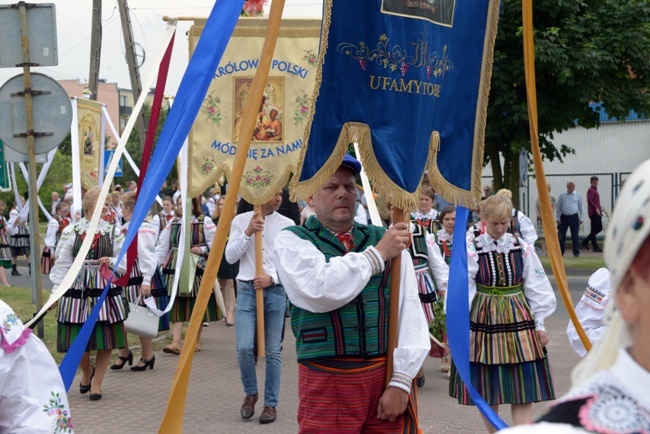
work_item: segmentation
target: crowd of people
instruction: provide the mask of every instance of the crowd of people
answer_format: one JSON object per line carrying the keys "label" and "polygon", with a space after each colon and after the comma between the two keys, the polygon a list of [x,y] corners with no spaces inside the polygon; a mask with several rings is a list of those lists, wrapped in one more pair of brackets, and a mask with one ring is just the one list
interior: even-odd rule
{"label": "crowd of people", "polygon": [[[232,224],[215,286],[221,297],[212,292],[203,320],[204,325],[220,320],[235,327],[237,356],[244,398],[239,414],[246,420],[254,416],[258,399],[256,331],[257,293],[262,290],[264,302],[266,374],[260,424],[276,421],[282,368],[281,346],[286,316],[295,337],[299,377],[299,432],[338,432],[342,430],[384,432],[418,432],[415,388],[425,386],[423,363],[427,355],[441,359],[440,368],[449,377],[449,395],[463,405],[474,404],[448,349],[445,308],[456,216],[455,206],[436,209],[436,194],[427,183],[418,190],[417,207],[405,221],[393,221],[393,205],[374,195],[383,223],[378,227],[368,222],[368,200],[356,184],[362,165],[347,154],[338,170],[303,203],[289,203],[286,191],[279,191],[255,212],[242,200]],[[175,355],[182,353],[182,327],[191,317],[218,222],[225,205],[225,196],[214,188],[184,204],[179,192],[161,189],[162,210],[150,213],[138,230],[136,261],[117,260],[135,208],[137,186],[128,184],[125,192],[117,185],[109,199],[99,204],[99,187],[85,191],[79,209],[69,199],[54,203],[46,235],[41,268],[57,289],[80,250],[96,207],[102,207],[102,217],[78,276],[56,304],[58,352],[67,352],[108,282],[111,270],[116,273],[81,362],[79,392],[98,402],[102,397],[102,384],[108,369],[140,372],[155,368],[152,338],[140,337],[141,354],[136,364],[123,325],[129,314],[129,302],[143,306],[150,296],[161,311],[169,304],[175,278],[182,275],[170,313],[159,317],[159,331],[171,330],[172,340],[162,352]],[[535,248],[541,226],[512,206],[511,191],[486,188],[475,220],[462,225],[467,246],[470,312],[470,383],[494,410],[509,404],[515,425],[532,423],[532,403],[556,399],[544,321],[556,310],[556,297]],[[593,341],[603,335],[603,312],[609,298],[610,271],[603,269],[594,274],[577,309]],[[384,382],[387,362],[389,306],[393,259],[400,257],[398,345],[393,354],[393,373],[387,388]],[[0,282],[16,254],[24,254],[20,216],[12,210],[11,219],[0,221]],[[639,295],[635,289],[647,281],[640,260],[631,259],[620,269],[612,270],[612,289],[623,286],[626,306]],[[582,220],[581,196],[570,181],[555,206],[560,234]],[[576,398],[586,406],[579,394],[572,393],[543,420],[589,428],[588,417],[570,415]],[[595,252],[599,250],[596,239],[603,210],[597,194],[598,178],[592,177],[588,200],[592,229],[589,239]],[[649,377],[645,347],[634,340],[637,349],[620,357],[622,369],[633,365]],[[632,337],[640,339],[640,314],[621,311],[624,321],[635,325]],[[583,356],[586,352],[571,324],[567,332],[575,349]],[[254,237],[262,235],[262,265],[256,264]],[[183,213],[190,213],[185,245],[181,245]],[[202,352],[201,329],[193,351]],[[644,228],[643,213],[631,226]],[[607,259],[609,265],[619,260],[613,253]],[[641,416],[649,411],[640,399]],[[496,431],[485,418],[487,432]],[[586,393],[597,389],[582,386]],[[6,237],[19,237],[12,244]]]}

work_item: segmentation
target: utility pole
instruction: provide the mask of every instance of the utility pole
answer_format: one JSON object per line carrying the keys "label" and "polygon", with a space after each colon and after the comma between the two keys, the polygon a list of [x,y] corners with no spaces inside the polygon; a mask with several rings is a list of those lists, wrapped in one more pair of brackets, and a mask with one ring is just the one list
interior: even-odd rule
{"label": "utility pole", "polygon": [[[134,102],[138,100],[142,91],[142,87],[137,62],[136,64],[135,45],[127,0],[118,0],[118,4],[120,15],[125,45],[126,58],[128,66]],[[146,134],[146,116],[143,108],[138,118],[138,129],[141,149],[144,146]]]}
{"label": "utility pole", "polygon": [[93,15],[92,19],[90,61],[89,81],[88,84],[90,92],[90,99],[96,101],[98,97],[98,86],[101,54],[102,34],[102,23],[101,19],[102,9],[102,0],[93,0]]}

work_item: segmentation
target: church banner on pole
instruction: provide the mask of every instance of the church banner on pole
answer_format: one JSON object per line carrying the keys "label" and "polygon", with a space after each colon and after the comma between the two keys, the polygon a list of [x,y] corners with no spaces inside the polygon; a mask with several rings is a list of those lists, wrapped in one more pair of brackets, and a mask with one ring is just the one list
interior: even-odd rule
{"label": "church banner on pole", "polygon": [[294,195],[304,197],[310,194],[335,171],[351,143],[358,143],[366,170],[375,190],[401,208],[409,208],[414,205],[413,197],[426,170],[436,191],[450,202],[473,207],[478,203],[483,155],[484,134],[494,45],[498,19],[498,0],[373,0],[358,2],[339,0],[325,0],[315,96],[310,109],[312,117],[308,123],[298,177],[294,177]]}
{"label": "church banner on pole", "polygon": [[102,103],[84,99],[77,99],[78,126],[79,150],[79,160],[81,183],[81,187],[86,190],[94,186],[98,186],[100,179],[100,159],[103,148],[102,146],[104,135],[102,120]]}
{"label": "church banner on pole", "polygon": [[[321,20],[283,20],[258,116],[239,193],[250,203],[258,204],[266,202],[279,190],[283,188],[296,168],[310,111],[311,94],[315,85]],[[230,177],[238,142],[243,110],[258,64],[266,29],[266,19],[246,18],[239,21],[222,59],[216,71],[210,88],[191,131],[189,153],[189,195],[193,197],[201,194],[220,179]],[[197,21],[190,31],[190,53],[194,49],[202,31],[204,23]]]}

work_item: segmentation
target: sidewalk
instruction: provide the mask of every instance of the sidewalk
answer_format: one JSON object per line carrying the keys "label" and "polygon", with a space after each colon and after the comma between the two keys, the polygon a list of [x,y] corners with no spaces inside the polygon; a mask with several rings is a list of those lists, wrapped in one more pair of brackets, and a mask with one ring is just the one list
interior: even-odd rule
{"label": "sidewalk", "polygon": [[[257,423],[263,404],[264,358],[258,363],[258,380],[260,395],[253,418],[246,422],[239,417],[239,408],[244,398],[235,353],[235,327],[226,327],[224,322],[213,323],[203,330],[203,352],[195,353],[185,408],[184,433],[240,433],[245,432],[286,433],[297,432],[297,368],[293,335],[289,331],[289,321],[283,351],[282,383],[277,422],[267,425]],[[79,375],[68,395],[73,419],[77,433],[157,433],[167,404],[168,395],[178,357],[157,351],[155,369],[144,372],[132,372],[126,368],[121,371],[108,371],[104,381],[102,401],[92,402],[78,391]],[[419,391],[419,413],[421,428],[425,433],[484,433],[485,429],[476,408],[460,406],[448,396],[448,380],[439,370],[439,359],[427,358],[425,363],[426,383]],[[551,341],[548,347],[558,396],[566,392],[570,383],[570,371],[579,359],[568,343],[566,336],[567,315],[563,307],[558,306],[557,312],[546,322]],[[535,404],[535,414],[540,414],[547,404]],[[506,423],[511,424],[509,411],[501,411]],[[134,355],[134,362],[140,356],[137,351]]]}

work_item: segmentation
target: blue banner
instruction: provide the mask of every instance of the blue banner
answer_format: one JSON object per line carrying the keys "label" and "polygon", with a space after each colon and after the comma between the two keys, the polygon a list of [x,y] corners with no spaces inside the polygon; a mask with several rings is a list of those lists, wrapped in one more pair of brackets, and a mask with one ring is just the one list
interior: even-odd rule
{"label": "blue banner", "polygon": [[484,133],[494,42],[498,17],[498,0],[376,0],[358,1],[326,0],[320,52],[321,64],[312,110],[314,114],[308,127],[299,180],[295,185],[300,196],[309,194],[336,170],[350,142],[359,142],[364,166],[378,193],[392,197],[394,203],[408,205],[427,168],[434,189],[450,202],[474,205],[480,196],[480,179],[482,166]]}
{"label": "blue banner", "polygon": [[470,327],[468,287],[469,283],[468,270],[468,263],[466,239],[466,224],[469,214],[469,210],[462,207],[457,207],[452,245],[454,246],[449,269],[449,279],[446,312],[448,342],[455,366],[470,394],[472,400],[484,417],[498,430],[508,427],[499,416],[491,408],[473,386],[471,381],[469,356],[470,352]]}

